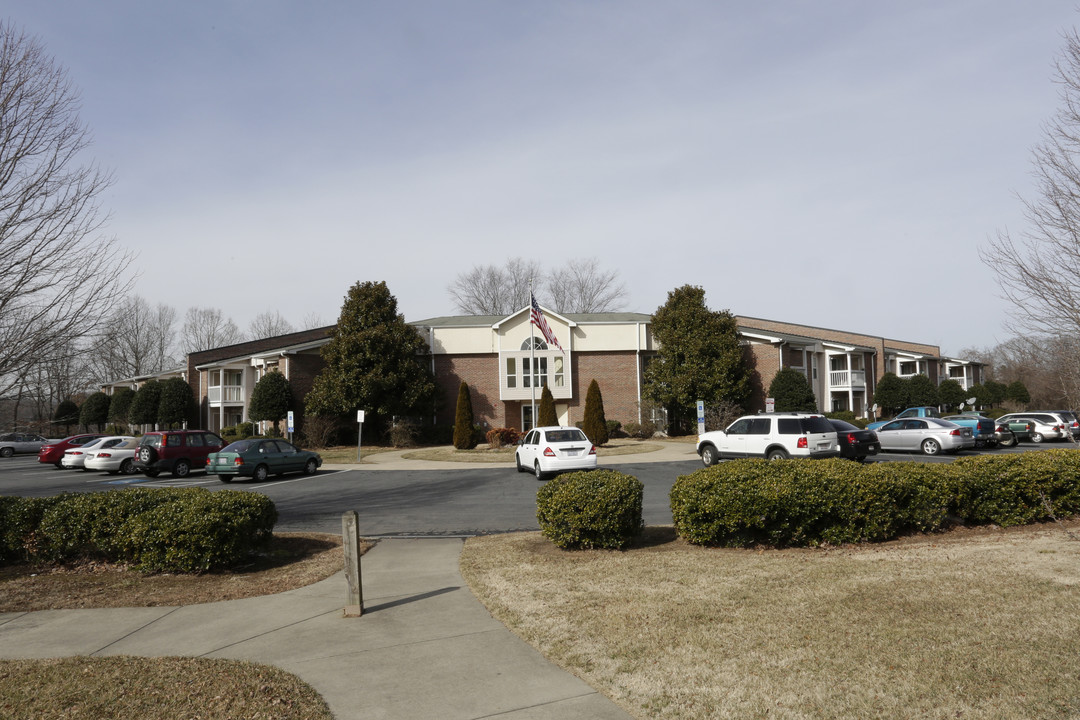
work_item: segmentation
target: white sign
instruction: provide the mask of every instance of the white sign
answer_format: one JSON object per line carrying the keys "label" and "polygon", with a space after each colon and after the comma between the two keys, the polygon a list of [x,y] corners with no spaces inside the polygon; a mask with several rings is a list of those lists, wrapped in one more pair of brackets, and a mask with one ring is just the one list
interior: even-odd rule
{"label": "white sign", "polygon": [[697,400],[697,411],[698,433],[699,435],[705,433],[705,408],[703,400]]}
{"label": "white sign", "polygon": [[775,411],[775,398],[766,398],[766,412],[770,412],[770,413]]}
{"label": "white sign", "polygon": [[294,411],[287,411],[287,431],[291,433],[294,431]]}
{"label": "white sign", "polygon": [[365,415],[365,411],[363,410],[358,410],[357,418],[357,422],[359,423],[363,423],[364,421]]}

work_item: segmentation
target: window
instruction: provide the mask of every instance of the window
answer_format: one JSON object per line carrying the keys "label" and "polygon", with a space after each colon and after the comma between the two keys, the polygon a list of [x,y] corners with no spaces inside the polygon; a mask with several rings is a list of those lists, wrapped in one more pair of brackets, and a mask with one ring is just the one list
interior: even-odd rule
{"label": "window", "polygon": [[916,361],[899,362],[899,375],[915,375],[918,371],[918,365]]}
{"label": "window", "polygon": [[524,381],[523,387],[547,387],[547,357],[540,358],[522,358]]}
{"label": "window", "polygon": [[726,432],[729,434],[748,434],[750,427],[751,419],[747,418],[743,418],[738,420],[730,426]]}
{"label": "window", "polygon": [[193,433],[188,436],[188,443],[187,443],[189,447],[201,447],[205,446],[205,443],[203,435],[199,433]]}
{"label": "window", "polygon": [[559,388],[564,387],[565,380],[564,371],[564,359],[560,356],[553,359],[554,370],[553,379],[553,383],[554,387]]}
{"label": "window", "polygon": [[516,363],[516,359],[512,357],[508,357],[506,360],[506,388],[517,388]]}
{"label": "window", "polygon": [[182,435],[167,435],[166,440],[165,447],[182,447]]}
{"label": "window", "polygon": [[547,350],[548,348],[547,344],[542,338],[530,337],[523,342],[521,346],[521,351],[540,350]]}

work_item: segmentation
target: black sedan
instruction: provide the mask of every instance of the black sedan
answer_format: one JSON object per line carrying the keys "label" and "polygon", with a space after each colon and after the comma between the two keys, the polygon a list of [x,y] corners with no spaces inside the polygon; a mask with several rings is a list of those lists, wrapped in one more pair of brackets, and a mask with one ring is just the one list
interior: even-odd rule
{"label": "black sedan", "polygon": [[845,421],[834,419],[828,420],[836,431],[841,457],[863,462],[867,456],[878,454],[881,446],[875,431],[862,429]]}

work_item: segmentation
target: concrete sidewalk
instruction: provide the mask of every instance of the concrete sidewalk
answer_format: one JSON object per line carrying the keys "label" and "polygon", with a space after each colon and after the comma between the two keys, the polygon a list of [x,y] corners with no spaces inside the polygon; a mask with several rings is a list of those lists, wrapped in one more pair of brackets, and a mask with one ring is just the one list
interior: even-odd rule
{"label": "concrete sidewalk", "polygon": [[269,596],[183,607],[65,610],[0,614],[0,658],[38,658],[80,655],[184,656],[241,659],[274,665],[298,675],[322,694],[338,720],[496,717],[519,720],[629,718],[628,714],[576,677],[556,667],[491,616],[468,589],[458,571],[462,539],[383,539],[362,558],[362,573],[365,610],[362,618],[343,618],[346,588],[343,572],[308,587]]}

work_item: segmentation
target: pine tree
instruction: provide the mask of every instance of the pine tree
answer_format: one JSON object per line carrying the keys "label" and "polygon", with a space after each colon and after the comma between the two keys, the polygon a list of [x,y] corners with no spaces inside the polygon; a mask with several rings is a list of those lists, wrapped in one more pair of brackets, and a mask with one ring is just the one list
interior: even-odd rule
{"label": "pine tree", "polygon": [[608,433],[601,392],[597,381],[593,379],[588,388],[586,400],[582,430],[594,445],[603,446],[608,440]]}
{"label": "pine tree", "polygon": [[701,399],[708,405],[732,404],[741,406],[751,394],[750,376],[737,335],[737,325],[734,317],[729,311],[715,312],[705,306],[705,294],[703,288],[686,285],[668,293],[668,301],[655,312],[653,319],[653,335],[659,347],[657,354],[646,367],[644,375],[644,395],[667,409],[670,434],[690,433],[696,418],[696,402]]}
{"label": "pine tree", "polygon": [[274,370],[264,375],[256,384],[252,392],[249,408],[249,418],[254,421],[272,421],[275,435],[280,434],[279,425],[280,421],[285,418],[292,406],[292,397],[291,386],[289,382],[280,371]]}
{"label": "pine tree", "polygon": [[453,444],[456,449],[463,450],[468,450],[476,447],[473,410],[472,411],[471,395],[467,384],[463,380],[459,387],[455,419]]}
{"label": "pine tree", "polygon": [[545,385],[542,391],[538,412],[538,426],[556,426],[559,424],[555,409],[554,398],[549,388]]}
{"label": "pine tree", "polygon": [[331,331],[331,340],[320,350],[326,365],[316,378],[306,400],[307,416],[348,414],[362,408],[367,413],[364,427],[379,430],[384,425],[380,421],[395,415],[417,415],[430,413],[435,390],[434,379],[426,358],[429,352],[425,339],[397,311],[397,302],[384,282],[355,283],[347,294],[335,329]]}
{"label": "pine tree", "polygon": [[797,412],[801,411],[814,412],[818,410],[817,401],[812,388],[805,374],[792,368],[782,368],[774,377],[769,387],[769,396],[775,400],[775,410],[779,412]]}

